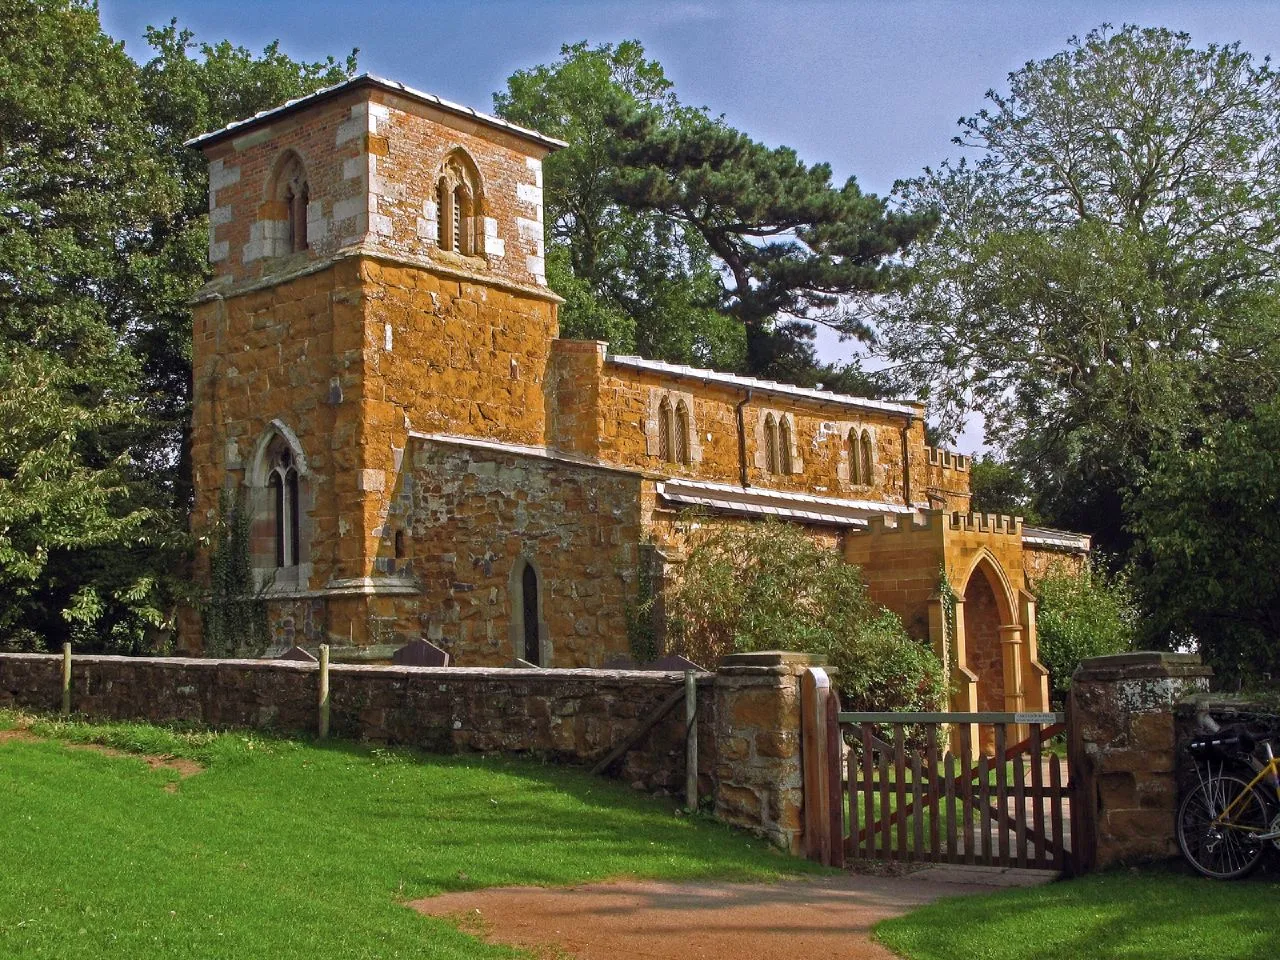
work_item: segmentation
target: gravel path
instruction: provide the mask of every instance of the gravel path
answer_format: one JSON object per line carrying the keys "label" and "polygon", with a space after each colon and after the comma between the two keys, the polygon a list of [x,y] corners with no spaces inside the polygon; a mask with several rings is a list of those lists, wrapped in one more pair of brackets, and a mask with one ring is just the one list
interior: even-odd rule
{"label": "gravel path", "polygon": [[874,923],[942,897],[987,893],[1008,885],[1044,882],[1049,875],[970,868],[933,867],[901,878],[852,875],[770,884],[738,884],[722,882],[664,883],[621,881],[566,888],[502,888],[449,894],[414,902],[412,906],[425,914],[448,917],[462,928],[492,942],[516,946],[550,959],[567,956],[582,960],[793,960],[797,957],[890,960],[894,956],[870,938]]}

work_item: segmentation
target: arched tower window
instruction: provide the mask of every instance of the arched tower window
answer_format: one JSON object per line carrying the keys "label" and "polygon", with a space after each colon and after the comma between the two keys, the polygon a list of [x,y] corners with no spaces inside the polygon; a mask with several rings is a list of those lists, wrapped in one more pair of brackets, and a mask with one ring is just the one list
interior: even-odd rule
{"label": "arched tower window", "polygon": [[861,452],[857,428],[849,430],[846,440],[846,453],[849,465],[849,480],[852,485],[860,485],[864,483],[861,467]]}
{"label": "arched tower window", "polygon": [[666,462],[673,462],[675,458],[673,451],[673,435],[674,431],[673,412],[669,398],[663,397],[659,405],[658,416],[658,437],[659,457]]}
{"label": "arched tower window", "polygon": [[690,437],[690,419],[688,407],[684,400],[680,400],[677,404],[674,417],[675,435],[675,460],[682,464],[691,464]]}
{"label": "arched tower window", "polygon": [[779,471],[784,474],[789,474],[793,473],[792,456],[792,431],[789,419],[785,415],[780,419],[779,426],[778,453]]}
{"label": "arched tower window", "polygon": [[872,485],[874,460],[872,439],[870,433],[864,430],[861,435],[860,446],[860,467],[863,485]]}
{"label": "arched tower window", "polygon": [[253,566],[259,577],[268,578],[278,587],[298,587],[304,585],[309,574],[310,551],[308,542],[309,528],[307,517],[308,470],[305,457],[296,437],[281,421],[273,421],[258,441],[246,481],[253,517],[250,530],[250,546]]}
{"label": "arched tower window", "polygon": [[438,177],[436,193],[438,222],[437,244],[441,249],[469,256],[482,254],[476,225],[484,214],[479,174],[474,164],[464,151],[457,150],[447,158]]}
{"label": "arched tower window", "polygon": [[300,515],[298,473],[291,450],[283,444],[273,445],[267,484],[271,495],[270,506],[274,531],[275,564],[277,568],[295,566],[299,563]]}
{"label": "arched tower window", "polygon": [[772,413],[767,413],[764,428],[765,452],[765,462],[767,473],[779,473],[779,460],[778,456],[779,436],[777,421]]}
{"label": "arched tower window", "polygon": [[310,199],[309,183],[305,167],[300,157],[290,150],[281,158],[272,182],[271,199],[280,204],[278,216],[284,219],[286,232],[283,242],[283,251],[277,246],[277,252],[288,254],[305,250],[309,247],[307,234],[308,206]]}

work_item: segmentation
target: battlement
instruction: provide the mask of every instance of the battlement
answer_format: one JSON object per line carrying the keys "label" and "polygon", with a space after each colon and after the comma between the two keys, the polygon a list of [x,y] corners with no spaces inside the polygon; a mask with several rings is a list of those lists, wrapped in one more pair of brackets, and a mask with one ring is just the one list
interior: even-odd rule
{"label": "battlement", "polygon": [[949,525],[952,530],[973,531],[985,533],[1016,536],[1021,537],[1023,520],[1019,517],[1005,515],[953,512],[949,518]]}
{"label": "battlement", "polygon": [[901,535],[905,536],[939,530],[942,511],[923,511],[913,515],[889,515],[881,514],[868,517],[866,527],[860,530],[854,529],[848,532],[856,537],[860,535],[883,536]]}
{"label": "battlement", "polygon": [[941,448],[929,446],[926,449],[930,466],[937,467],[944,470],[954,470],[960,472],[969,472],[971,457]]}

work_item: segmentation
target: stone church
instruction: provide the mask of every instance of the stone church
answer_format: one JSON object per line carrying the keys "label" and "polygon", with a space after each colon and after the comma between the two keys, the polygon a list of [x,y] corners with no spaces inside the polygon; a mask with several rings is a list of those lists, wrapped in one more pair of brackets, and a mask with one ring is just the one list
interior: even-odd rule
{"label": "stone church", "polygon": [[[457,665],[601,666],[629,655],[627,612],[677,564],[691,527],[772,516],[803,525],[816,539],[862,567],[873,598],[901,615],[911,633],[934,644],[953,664],[957,709],[1038,710],[1048,707],[1046,674],[1036,657],[1035,611],[1027,580],[1055,557],[1087,553],[1088,538],[968,512],[968,460],[926,444],[922,405],[862,398],[611,353],[606,343],[558,339],[557,298],[545,280],[542,162],[561,142],[403,85],[364,75],[192,140],[210,162],[210,258],[216,275],[193,302],[195,532],[217,521],[221,492],[240,492],[252,513],[251,561],[266,593],[273,634],[279,645],[331,643],[340,658],[385,659],[406,640],[424,637],[447,650]],[[953,629],[946,629],[938,590],[942,569],[960,596]],[[182,642],[198,651],[199,629],[191,626]]]}

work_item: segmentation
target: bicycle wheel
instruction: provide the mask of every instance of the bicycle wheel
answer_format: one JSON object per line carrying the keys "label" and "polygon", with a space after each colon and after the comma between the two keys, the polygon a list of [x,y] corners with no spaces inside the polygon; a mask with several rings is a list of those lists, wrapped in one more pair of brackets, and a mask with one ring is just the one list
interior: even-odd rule
{"label": "bicycle wheel", "polygon": [[[1182,854],[1197,871],[1208,877],[1219,879],[1236,879],[1247,875],[1259,865],[1265,851],[1265,842],[1257,839],[1259,834],[1267,831],[1270,820],[1266,804],[1261,794],[1244,780],[1229,773],[1203,779],[1180,803],[1177,820],[1177,838]],[[1228,821],[1215,824],[1215,819],[1239,798],[1239,802]]]}

